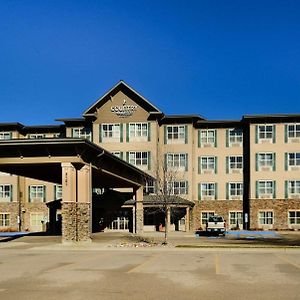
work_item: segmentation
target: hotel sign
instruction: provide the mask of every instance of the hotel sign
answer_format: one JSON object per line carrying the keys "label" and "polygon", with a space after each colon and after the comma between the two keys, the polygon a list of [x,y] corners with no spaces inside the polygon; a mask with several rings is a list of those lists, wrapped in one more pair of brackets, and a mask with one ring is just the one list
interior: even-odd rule
{"label": "hotel sign", "polygon": [[138,106],[136,105],[128,105],[127,106],[126,101],[124,98],[123,103],[123,105],[115,106],[111,106],[111,112],[116,114],[118,116],[124,118],[134,115],[132,114],[137,110]]}

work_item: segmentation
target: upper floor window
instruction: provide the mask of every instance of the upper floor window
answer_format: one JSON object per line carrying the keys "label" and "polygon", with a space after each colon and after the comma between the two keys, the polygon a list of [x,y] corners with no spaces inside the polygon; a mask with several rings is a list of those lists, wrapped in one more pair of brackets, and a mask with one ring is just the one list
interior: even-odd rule
{"label": "upper floor window", "polygon": [[86,140],[92,141],[92,133],[91,128],[85,127],[81,127],[83,128],[72,128],[72,137],[77,138],[88,139]]}
{"label": "upper floor window", "polygon": [[175,143],[182,144],[187,143],[187,126],[185,125],[169,125],[165,127],[165,144],[170,144]]}
{"label": "upper floor window", "polygon": [[148,140],[149,134],[149,130],[148,123],[130,123],[129,126],[129,140],[146,141]]}
{"label": "upper floor window", "polygon": [[145,185],[144,188],[144,193],[147,194],[155,194],[156,190],[155,182],[152,180],[147,180]]}
{"label": "upper floor window", "polygon": [[234,200],[238,200],[242,199],[243,193],[243,183],[241,182],[229,182],[227,186],[227,199]]}
{"label": "upper floor window", "polygon": [[62,199],[62,185],[55,185],[54,188],[54,194],[55,200],[60,199]]}
{"label": "upper floor window", "polygon": [[3,202],[12,201],[12,185],[8,184],[1,184],[0,187],[0,202]]}
{"label": "upper floor window", "polygon": [[297,153],[291,152],[293,153],[287,153],[285,154],[286,166],[286,170],[291,170],[296,169],[297,171],[300,166],[300,152],[295,152]]}
{"label": "upper floor window", "polygon": [[288,198],[297,198],[297,200],[300,196],[300,180],[290,180],[285,182],[285,197]]}
{"label": "upper floor window", "polygon": [[243,168],[243,156],[230,156],[226,157],[226,169],[227,173],[241,173],[241,172]]}
{"label": "upper floor window", "polygon": [[256,171],[261,170],[275,170],[275,153],[257,153],[256,156]]}
{"label": "upper floor window", "polygon": [[45,138],[45,134],[29,134],[28,137],[30,139],[44,139]]}
{"label": "upper floor window", "polygon": [[260,181],[256,181],[256,198],[264,199],[265,198],[276,198],[276,192],[275,181],[271,180],[258,180]]}
{"label": "upper floor window", "polygon": [[127,160],[129,163],[142,169],[150,169],[150,153],[146,151],[129,151],[131,152],[127,152]]}
{"label": "upper floor window", "polygon": [[259,142],[264,142],[275,143],[276,139],[275,129],[275,125],[259,125],[257,126],[256,127],[256,143]]}
{"label": "upper floor window", "polygon": [[243,140],[243,133],[242,129],[234,128],[236,129],[229,129],[228,131],[227,142],[227,146],[240,146],[242,144]]}
{"label": "upper floor window", "polygon": [[168,185],[168,193],[171,195],[177,195],[188,194],[188,182],[186,181],[170,181],[172,182],[168,182],[167,187]]}
{"label": "upper floor window", "polygon": [[217,183],[211,182],[207,183],[202,183],[198,185],[199,192],[198,196],[199,200],[206,200],[217,199]]}
{"label": "upper floor window", "polygon": [[0,132],[0,140],[3,140],[12,139],[12,132]]}
{"label": "upper floor window", "polygon": [[169,169],[182,170],[187,170],[188,163],[187,158],[188,157],[187,153],[167,153],[165,157],[166,157],[167,168]]}
{"label": "upper floor window", "polygon": [[203,156],[201,157],[200,158],[200,172],[198,173],[217,173],[217,157],[213,156]]}
{"label": "upper floor window", "polygon": [[111,124],[106,123],[100,125],[100,142],[121,142],[121,138],[123,137],[122,132],[123,134],[123,126],[120,126],[123,124],[117,123],[109,123]]}
{"label": "upper floor window", "polygon": [[300,124],[289,124],[285,126],[285,138],[286,142],[289,141],[299,141],[300,137]]}
{"label": "upper floor window", "polygon": [[0,213],[0,227],[6,227],[10,226],[10,214],[8,213]]}
{"label": "upper floor window", "polygon": [[46,197],[45,189],[46,189],[45,185],[30,185],[29,188],[29,202],[44,202]]}
{"label": "upper floor window", "polygon": [[212,147],[210,146],[216,147],[217,145],[217,134],[216,130],[212,129],[202,129],[198,132],[200,132],[200,134],[198,138],[199,140],[199,145],[197,146],[204,147]]}

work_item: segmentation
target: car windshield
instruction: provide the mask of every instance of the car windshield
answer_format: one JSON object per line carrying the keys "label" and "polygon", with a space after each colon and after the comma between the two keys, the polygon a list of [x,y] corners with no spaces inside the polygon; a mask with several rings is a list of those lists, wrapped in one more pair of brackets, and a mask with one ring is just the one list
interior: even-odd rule
{"label": "car windshield", "polygon": [[213,216],[209,217],[209,222],[223,222],[223,217],[219,216]]}

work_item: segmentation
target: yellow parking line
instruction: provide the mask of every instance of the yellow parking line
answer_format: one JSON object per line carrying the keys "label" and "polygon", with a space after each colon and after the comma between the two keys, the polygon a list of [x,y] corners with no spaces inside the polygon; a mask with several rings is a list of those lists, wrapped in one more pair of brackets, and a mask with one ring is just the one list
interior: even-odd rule
{"label": "yellow parking line", "polygon": [[132,273],[140,271],[138,270],[144,267],[150,263],[154,260],[158,258],[161,255],[157,253],[157,254],[152,255],[150,258],[137,266],[133,268],[128,271],[126,272],[128,273]]}
{"label": "yellow parking line", "polygon": [[218,254],[215,254],[214,260],[215,262],[215,269],[216,275],[220,275],[221,273],[220,262],[220,258]]}
{"label": "yellow parking line", "polygon": [[300,269],[300,265],[299,265],[295,263],[289,259],[280,255],[277,254],[276,257],[277,257],[283,261],[288,263],[288,264],[292,265],[297,268]]}

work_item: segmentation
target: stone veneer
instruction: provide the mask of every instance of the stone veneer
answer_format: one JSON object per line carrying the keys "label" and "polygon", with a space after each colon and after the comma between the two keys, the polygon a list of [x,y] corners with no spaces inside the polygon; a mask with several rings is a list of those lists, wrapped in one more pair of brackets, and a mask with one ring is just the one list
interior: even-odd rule
{"label": "stone veneer", "polygon": [[288,220],[288,210],[300,210],[300,199],[295,200],[291,199],[251,199],[250,202],[250,222],[251,220],[250,229],[263,229],[258,223],[258,215],[259,211],[268,210],[273,212],[273,226],[270,228],[277,229],[289,229]]}
{"label": "stone veneer", "polygon": [[10,226],[6,227],[0,227],[0,229],[6,230],[7,229],[14,230],[12,231],[17,231],[18,229],[18,224],[17,222],[19,207],[18,203],[14,202],[1,202],[0,205],[0,213],[9,213],[10,215]]}
{"label": "stone veneer", "polygon": [[22,207],[21,208],[22,212],[21,229],[23,231],[30,231],[30,214],[33,213],[39,213],[44,214],[45,218],[46,216],[49,222],[49,212],[48,208],[44,202],[37,202],[35,203],[22,203]]}
{"label": "stone veneer", "polygon": [[91,208],[89,203],[75,202],[62,202],[62,230],[63,242],[91,242]]}
{"label": "stone veneer", "polygon": [[192,226],[193,230],[196,230],[202,227],[201,220],[201,212],[204,211],[214,211],[216,215],[217,214],[224,217],[224,218],[228,223],[229,212],[232,211],[243,211],[243,201],[241,200],[199,200],[195,205],[193,209],[193,222]]}

